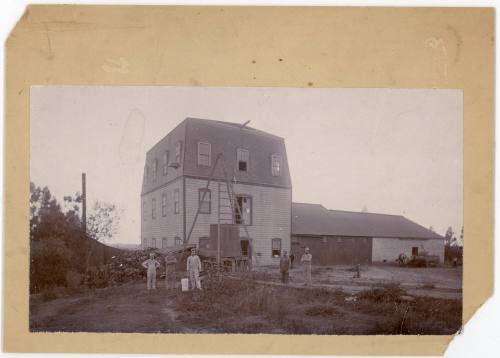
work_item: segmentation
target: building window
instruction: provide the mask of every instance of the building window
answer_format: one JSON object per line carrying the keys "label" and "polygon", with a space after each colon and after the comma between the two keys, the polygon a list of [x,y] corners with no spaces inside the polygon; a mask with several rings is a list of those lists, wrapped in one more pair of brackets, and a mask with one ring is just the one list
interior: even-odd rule
{"label": "building window", "polygon": [[182,142],[180,141],[176,143],[175,152],[175,162],[179,164],[180,166],[181,162],[181,158],[182,144]]}
{"label": "building window", "polygon": [[156,219],[156,199],[154,198],[152,198],[152,219]]}
{"label": "building window", "polygon": [[145,182],[148,182],[149,178],[149,167],[147,164],[145,167],[145,172],[144,176],[145,178]]}
{"label": "building window", "polygon": [[168,170],[169,158],[169,152],[167,151],[165,151],[163,155],[163,174],[164,176],[167,175]]}
{"label": "building window", "polygon": [[412,247],[412,256],[418,256],[418,247]]}
{"label": "building window", "polygon": [[146,221],[147,219],[147,205],[146,201],[143,201],[143,221]]}
{"label": "building window", "polygon": [[167,240],[164,236],[162,239],[162,246],[163,250],[165,248],[167,248]]}
{"label": "building window", "polygon": [[198,247],[201,249],[210,249],[210,241],[208,237],[200,237]]}
{"label": "building window", "polygon": [[276,258],[281,256],[281,239],[279,238],[273,238],[272,241],[272,257]]}
{"label": "building window", "polygon": [[156,182],[157,178],[158,165],[158,161],[155,157],[153,165],[153,182]]}
{"label": "building window", "polygon": [[275,176],[281,176],[282,168],[282,156],[278,154],[274,154],[271,156],[272,168],[272,175]]}
{"label": "building window", "polygon": [[166,214],[167,208],[167,197],[166,193],[163,193],[162,196],[162,216],[165,217],[167,213]]}
{"label": "building window", "polygon": [[235,212],[235,223],[245,225],[252,225],[252,197],[245,195],[236,195],[236,207],[234,208]]}
{"label": "building window", "polygon": [[199,191],[199,211],[200,213],[209,214],[211,213],[211,191],[210,189],[200,188]]}
{"label": "building window", "polygon": [[198,142],[198,165],[206,166],[210,166],[211,164],[211,144],[206,142]]}
{"label": "building window", "polygon": [[181,244],[181,238],[178,236],[177,235],[174,239],[174,242],[175,246],[180,246]]}
{"label": "building window", "polygon": [[174,212],[175,214],[179,214],[180,210],[179,206],[180,204],[179,200],[180,196],[179,189],[175,189],[174,194]]}
{"label": "building window", "polygon": [[155,248],[156,248],[156,238],[152,238],[152,247]]}
{"label": "building window", "polygon": [[249,151],[245,149],[239,148],[237,150],[237,166],[239,171],[244,171],[244,172],[248,171],[249,155]]}

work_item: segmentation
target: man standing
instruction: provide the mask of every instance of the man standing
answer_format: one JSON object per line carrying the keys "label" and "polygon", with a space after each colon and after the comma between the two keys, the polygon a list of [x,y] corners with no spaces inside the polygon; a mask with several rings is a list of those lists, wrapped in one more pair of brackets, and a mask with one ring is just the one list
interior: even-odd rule
{"label": "man standing", "polygon": [[171,253],[173,252],[169,252],[165,258],[166,273],[165,280],[165,285],[166,289],[173,288],[173,284],[175,281],[175,272],[177,261],[176,257]]}
{"label": "man standing", "polygon": [[156,270],[159,266],[160,268],[160,263],[156,260],[154,258],[154,253],[150,253],[150,258],[142,263],[142,266],[147,269],[147,290],[156,289]]}
{"label": "man standing", "polygon": [[312,256],[309,251],[308,247],[305,248],[305,253],[303,254],[301,258],[301,262],[304,267],[305,285],[308,286],[312,284],[311,270]]}
{"label": "man standing", "polygon": [[290,260],[290,269],[293,269],[293,265],[295,257],[293,252],[292,250],[289,256]]}
{"label": "man standing", "polygon": [[201,270],[201,262],[199,257],[196,253],[196,248],[191,249],[191,255],[187,259],[187,269],[190,289],[194,289],[197,288],[201,290],[201,283],[199,277],[199,273]]}
{"label": "man standing", "polygon": [[286,250],[284,250],[282,256],[280,260],[280,265],[281,279],[282,283],[287,284],[288,284],[289,275],[290,261]]}

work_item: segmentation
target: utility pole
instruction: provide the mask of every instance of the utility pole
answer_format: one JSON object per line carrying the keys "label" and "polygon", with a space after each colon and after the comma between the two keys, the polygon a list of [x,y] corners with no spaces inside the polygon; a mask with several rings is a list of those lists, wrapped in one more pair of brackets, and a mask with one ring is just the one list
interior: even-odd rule
{"label": "utility pole", "polygon": [[86,173],[82,173],[82,229],[85,235],[87,232],[86,211]]}

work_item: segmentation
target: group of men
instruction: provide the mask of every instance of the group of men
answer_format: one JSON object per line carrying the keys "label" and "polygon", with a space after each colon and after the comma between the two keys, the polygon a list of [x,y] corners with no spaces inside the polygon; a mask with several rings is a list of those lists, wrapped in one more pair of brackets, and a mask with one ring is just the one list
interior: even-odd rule
{"label": "group of men", "polygon": [[[287,284],[289,280],[289,272],[293,265],[294,257],[293,252],[289,257],[286,250],[284,250],[282,256],[280,260],[280,267],[281,279],[282,283]],[[303,267],[304,275],[304,284],[308,286],[312,284],[311,266],[312,262],[312,256],[310,252],[309,248],[306,247],[303,255],[302,256],[300,261]]]}
{"label": "group of men", "polygon": [[[196,253],[196,249],[192,248],[191,254],[187,259],[187,269],[189,285],[190,289],[197,289],[201,290],[201,284],[199,274],[202,268],[200,257]],[[142,265],[147,271],[147,290],[156,289],[156,273],[161,264],[156,260],[154,253],[150,253],[150,258],[144,261]],[[165,258],[166,274],[165,281],[167,289],[175,287],[175,270],[177,262],[176,256],[169,252]],[[280,260],[280,270],[282,283],[287,284],[289,280],[289,272],[293,265],[294,257],[293,253],[289,256],[285,249]],[[304,275],[304,284],[308,286],[312,284],[311,270],[312,258],[309,248],[306,247],[300,261],[303,267]]]}
{"label": "group of men", "polygon": [[[187,259],[187,270],[190,288],[192,289],[196,288],[201,290],[201,284],[199,276],[201,269],[201,261],[199,257],[196,253],[196,249],[191,249],[191,254]],[[157,270],[160,266],[160,262],[155,259],[154,253],[150,253],[150,257],[141,264],[147,271],[147,290],[156,289],[156,274]],[[165,280],[166,288],[171,288],[175,287],[175,274],[177,262],[176,256],[169,252],[165,258],[166,274]]]}

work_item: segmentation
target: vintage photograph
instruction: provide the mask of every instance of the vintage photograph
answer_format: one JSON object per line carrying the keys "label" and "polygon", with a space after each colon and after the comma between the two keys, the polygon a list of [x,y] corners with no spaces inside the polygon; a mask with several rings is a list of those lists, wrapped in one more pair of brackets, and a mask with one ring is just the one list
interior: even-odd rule
{"label": "vintage photograph", "polygon": [[321,334],[326,335],[450,335],[462,330],[463,187],[463,92],[457,89],[326,88],[111,86],[32,86],[30,93],[30,243],[29,330],[36,332],[223,333]]}

